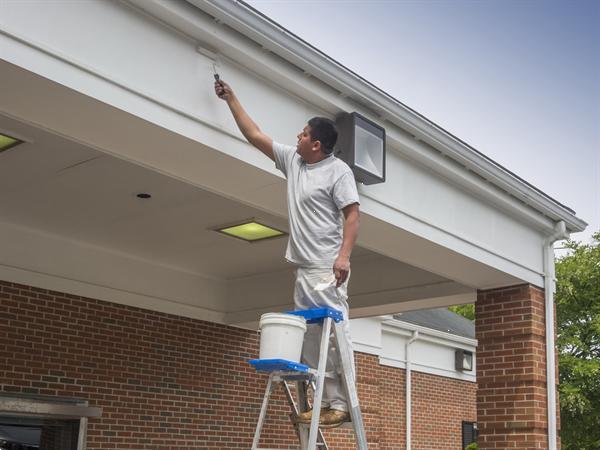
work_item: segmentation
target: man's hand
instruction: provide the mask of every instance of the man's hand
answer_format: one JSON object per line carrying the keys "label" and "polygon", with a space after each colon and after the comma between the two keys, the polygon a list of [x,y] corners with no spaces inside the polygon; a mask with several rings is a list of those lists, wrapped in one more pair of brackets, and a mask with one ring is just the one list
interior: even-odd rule
{"label": "man's hand", "polygon": [[214,86],[215,92],[218,97],[226,101],[227,101],[234,96],[233,92],[231,88],[228,84],[221,80],[217,81],[215,81]]}
{"label": "man's hand", "polygon": [[339,287],[347,280],[350,269],[350,262],[349,257],[347,257],[339,254],[335,261],[333,266],[333,270],[336,280],[336,288]]}

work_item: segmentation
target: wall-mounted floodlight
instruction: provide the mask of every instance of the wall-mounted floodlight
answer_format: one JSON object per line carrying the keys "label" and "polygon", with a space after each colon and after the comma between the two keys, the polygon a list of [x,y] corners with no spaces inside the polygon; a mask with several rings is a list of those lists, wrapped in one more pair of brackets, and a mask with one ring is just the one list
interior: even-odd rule
{"label": "wall-mounted floodlight", "polygon": [[462,371],[473,371],[473,353],[462,349],[456,349],[455,354],[455,369]]}
{"label": "wall-mounted floodlight", "polygon": [[344,113],[336,118],[336,125],[338,132],[338,139],[335,149],[336,156],[345,161],[353,171],[356,180],[365,184],[373,184],[385,182],[385,129],[357,113],[349,113]]}

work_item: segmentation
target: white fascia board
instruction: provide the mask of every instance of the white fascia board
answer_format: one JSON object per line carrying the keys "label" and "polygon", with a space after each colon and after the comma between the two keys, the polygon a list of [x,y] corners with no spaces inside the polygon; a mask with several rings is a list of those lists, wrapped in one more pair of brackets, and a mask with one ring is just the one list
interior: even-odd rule
{"label": "white fascia board", "polygon": [[405,336],[410,336],[415,331],[419,331],[419,340],[425,340],[449,347],[460,348],[474,352],[478,344],[477,339],[473,339],[433,329],[402,321],[397,319],[382,322],[382,331],[390,333],[399,334]]}
{"label": "white fascia board", "polygon": [[[412,362],[411,363],[411,367],[412,371],[415,371],[443,377],[456,379],[456,380],[472,382],[476,383],[476,374],[473,372],[464,372],[446,369],[439,367]],[[384,366],[406,369],[406,361],[403,359],[388,357],[379,357],[379,363]]]}
{"label": "white fascia board", "polygon": [[565,207],[531,186],[498,164],[486,157],[457,138],[393,98],[281,27],[277,26],[248,6],[238,1],[208,0],[187,0],[188,2],[261,45],[266,49],[287,60],[309,74],[340,91],[341,93],[366,105],[385,119],[408,131],[416,137],[428,143],[463,166],[481,176],[516,198],[543,214],[556,221],[563,220],[570,232],[583,231],[588,225]]}
{"label": "white fascia board", "polygon": [[378,356],[380,356],[382,351],[382,347],[359,341],[354,341],[354,339],[352,343],[353,347],[353,351]]}

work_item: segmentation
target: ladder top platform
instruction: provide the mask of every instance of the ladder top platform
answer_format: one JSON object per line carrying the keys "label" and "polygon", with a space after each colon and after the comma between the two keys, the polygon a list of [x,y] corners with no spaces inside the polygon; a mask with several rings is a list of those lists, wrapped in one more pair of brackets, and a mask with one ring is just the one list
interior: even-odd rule
{"label": "ladder top platform", "polygon": [[308,372],[309,368],[307,365],[292,361],[281,359],[255,359],[247,361],[258,371],[268,372],[279,371]]}
{"label": "ladder top platform", "polygon": [[285,312],[288,314],[296,315],[304,317],[309,324],[322,322],[326,318],[330,318],[337,322],[343,321],[343,315],[341,311],[332,308],[326,307],[319,308],[315,308],[303,310],[289,311]]}

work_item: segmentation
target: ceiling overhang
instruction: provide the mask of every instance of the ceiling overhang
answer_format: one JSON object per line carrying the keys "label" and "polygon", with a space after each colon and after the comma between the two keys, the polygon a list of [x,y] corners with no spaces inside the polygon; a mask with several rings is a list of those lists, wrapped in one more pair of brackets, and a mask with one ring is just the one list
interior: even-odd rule
{"label": "ceiling overhang", "polygon": [[[93,3],[64,11],[89,21],[106,21],[113,17],[123,18],[122,31],[116,21],[110,37],[122,43],[120,57],[136,55],[140,73],[149,73],[159,50],[146,44],[143,33],[165,40],[157,43],[179,83],[170,83],[129,73],[101,52],[115,44],[96,39],[98,62],[88,47],[81,53],[67,41],[60,51],[48,43],[3,28],[0,38],[3,50],[0,66],[0,81],[5,90],[0,100],[0,129],[24,141],[23,147],[0,164],[5,189],[0,194],[3,211],[0,238],[4,250],[0,264],[0,276],[16,282],[231,324],[249,324],[263,311],[289,309],[293,268],[283,261],[285,239],[249,244],[216,234],[213,227],[250,217],[263,218],[278,229],[286,229],[285,181],[267,158],[251,148],[234,128],[224,105],[212,95],[210,83],[196,90],[198,72],[210,79],[211,63],[186,40],[159,24],[118,3]],[[392,128],[389,178],[383,186],[360,188],[362,216],[358,247],[353,259],[352,314],[363,316],[475,301],[476,290],[528,282],[541,285],[542,243],[552,221],[506,196],[402,130]],[[283,65],[272,60],[280,85],[264,81],[248,68],[223,59],[222,64],[250,99],[277,106],[286,112],[270,118],[285,138],[308,114],[321,108],[349,108],[356,104],[314,84],[314,98],[296,96],[315,81],[292,74]],[[243,53],[253,54],[246,41],[211,21],[202,32]],[[33,9],[28,17],[40,26],[26,30],[56,38]],[[208,19],[191,15],[187,17],[190,27]],[[119,41],[119,34],[136,30],[129,41]],[[182,4],[163,2],[173,14]],[[150,192],[153,198],[144,200],[136,197],[139,192]],[[438,164],[433,172],[428,164]]]}

